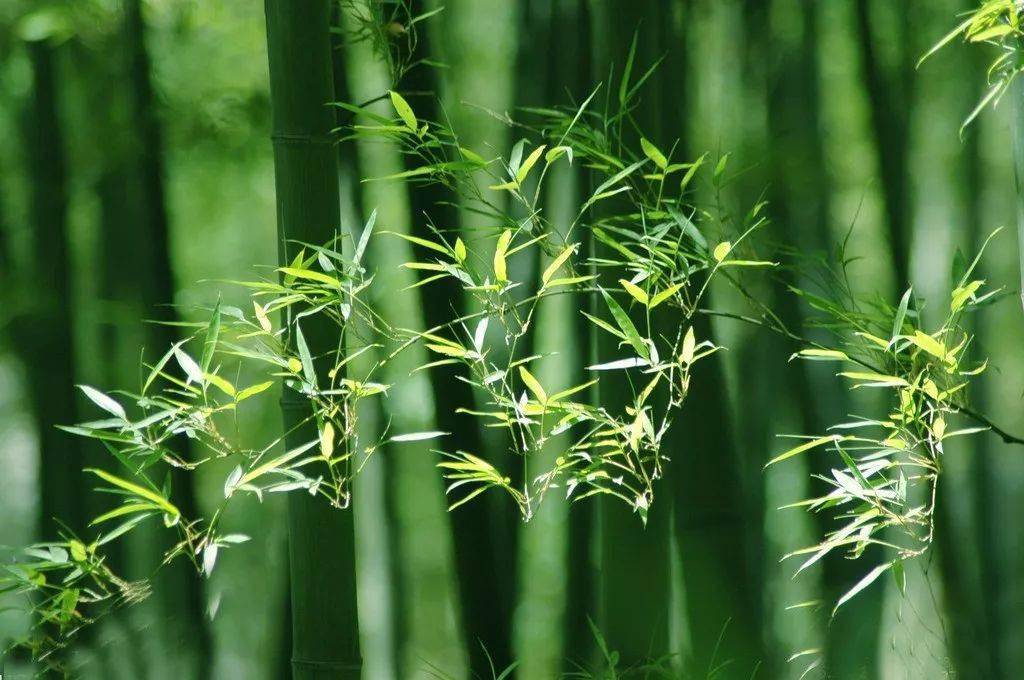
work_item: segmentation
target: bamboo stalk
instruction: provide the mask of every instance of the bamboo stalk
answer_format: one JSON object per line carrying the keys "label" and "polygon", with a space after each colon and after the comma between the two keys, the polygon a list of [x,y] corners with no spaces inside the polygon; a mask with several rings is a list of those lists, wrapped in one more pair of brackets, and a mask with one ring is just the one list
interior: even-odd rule
{"label": "bamboo stalk", "polygon": [[[330,5],[326,0],[296,3],[279,0],[265,0],[270,81],[280,262],[289,262],[297,246],[290,241],[325,242],[340,230],[337,156],[329,133],[336,123],[331,109],[326,104],[334,99],[329,23]],[[355,572],[355,544],[352,512],[334,509],[307,494],[289,495],[289,552],[292,611],[292,669],[295,680],[359,678],[361,666]],[[308,418],[309,404],[293,391],[285,387],[281,403],[289,448],[317,437],[316,424]],[[319,356],[336,346],[336,329],[311,317],[303,323],[303,331],[313,356]]]}
{"label": "bamboo stalk", "polygon": [[[162,321],[172,323],[179,321],[176,307],[170,304],[174,300],[175,287],[170,251],[170,226],[165,187],[163,135],[154,101],[150,59],[145,40],[147,30],[141,0],[126,0],[124,7],[123,33],[128,60],[127,69],[132,119],[135,130],[134,164],[136,169],[140,223],[145,235],[130,240],[140,247],[143,266],[139,271],[140,278],[134,282],[142,291],[142,301],[147,313]],[[181,636],[188,639],[194,650],[197,678],[208,678],[212,670],[213,641],[206,610],[203,583],[182,563],[171,568],[172,583],[162,590],[160,606],[169,617],[180,611],[179,627]],[[186,470],[172,467],[171,474],[176,503],[187,516],[198,516],[194,476]],[[176,327],[166,324],[146,324],[147,346],[161,352],[180,338]]]}
{"label": "bamboo stalk", "polygon": [[82,484],[80,449],[77,443],[55,429],[55,425],[78,422],[72,382],[75,375],[67,229],[67,162],[59,110],[59,65],[55,48],[45,40],[26,44],[33,81],[30,103],[25,116],[25,154],[30,182],[29,218],[32,229],[32,287],[39,304],[11,330],[26,367],[27,386],[38,430],[41,484],[39,530],[42,536],[52,540],[62,523],[76,533],[84,529],[86,519],[80,489]]}

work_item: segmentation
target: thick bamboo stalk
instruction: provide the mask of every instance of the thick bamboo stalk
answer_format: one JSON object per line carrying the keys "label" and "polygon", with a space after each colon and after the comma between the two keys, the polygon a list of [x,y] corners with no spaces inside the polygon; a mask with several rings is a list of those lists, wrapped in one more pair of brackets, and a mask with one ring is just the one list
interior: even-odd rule
{"label": "thick bamboo stalk", "polygon": [[[153,351],[162,352],[180,338],[176,327],[168,324],[179,320],[176,308],[172,305],[175,289],[170,251],[170,225],[165,188],[164,153],[163,135],[154,100],[150,59],[145,40],[147,30],[141,0],[126,0],[124,7],[123,35],[126,50],[131,116],[135,136],[134,163],[136,169],[139,222],[136,226],[144,234],[131,239],[141,247],[137,256],[145,263],[139,270],[141,277],[134,283],[141,289],[143,305],[149,316],[168,323],[147,325],[147,346]],[[185,563],[174,565],[171,575],[174,581],[162,590],[161,605],[165,613],[178,619],[180,632],[193,647],[198,678],[208,677],[212,669],[212,637],[207,616],[202,581],[194,577]],[[193,474],[174,467],[171,471],[175,502],[187,516],[198,516]]]}
{"label": "thick bamboo stalk", "polygon": [[33,81],[30,103],[25,116],[25,155],[30,182],[29,218],[33,232],[32,245],[31,284],[38,303],[28,316],[13,326],[13,335],[26,367],[26,380],[39,435],[41,493],[39,532],[49,540],[55,538],[61,522],[76,533],[85,527],[80,450],[77,442],[57,430],[54,426],[77,422],[74,389],[74,355],[67,224],[67,164],[60,117],[58,61],[55,48],[45,40],[26,44]]}
{"label": "thick bamboo stalk", "polygon": [[[498,533],[494,531],[495,519],[479,505],[459,509],[448,514],[451,525],[464,642],[472,672],[482,677],[489,675],[491,662],[500,669],[512,662],[511,631],[515,594],[514,546],[501,546]],[[444,186],[432,185],[409,185],[409,199],[412,233],[423,238],[434,239],[427,220],[448,230],[458,223],[458,209],[451,204],[452,195]],[[447,279],[419,289],[426,327],[433,327],[465,313],[467,308],[460,286],[454,279]],[[456,412],[455,408],[440,406],[436,411],[436,429],[452,433],[445,441],[446,449],[482,453],[484,445],[477,420]],[[403,80],[401,89],[426,95],[411,99],[416,112],[429,120],[443,120],[439,105],[440,90],[437,69],[424,63],[412,68]],[[473,404],[473,392],[471,386],[456,378],[462,368],[438,367],[430,371],[430,382],[435,404]],[[432,51],[429,26],[420,31],[418,58],[438,58]],[[500,509],[501,525],[516,531],[518,522],[511,507],[507,506]],[[409,170],[417,165],[416,158],[406,157]],[[427,7],[414,5],[415,12],[423,12]]]}
{"label": "thick bamboo stalk", "polygon": [[[280,261],[287,263],[296,247],[292,241],[325,242],[340,229],[337,156],[329,133],[336,122],[328,104],[334,97],[329,25],[330,4],[325,0],[294,3],[283,0],[265,0],[271,96],[279,247]],[[289,551],[292,610],[292,669],[295,680],[359,678],[361,666],[355,580],[355,550],[352,512],[331,508],[319,499],[300,493],[289,495]],[[289,448],[317,437],[316,424],[309,419],[309,405],[299,394],[284,387],[282,406]],[[303,322],[303,332],[314,358],[337,346],[337,330],[311,317]]]}
{"label": "thick bamboo stalk", "polygon": [[[662,493],[651,508],[646,526],[642,526],[636,513],[617,499],[601,498],[598,507],[598,573],[599,627],[609,646],[619,653],[622,667],[635,666],[670,653],[672,587],[670,574],[672,493],[663,483]],[[593,63],[595,80],[606,78],[611,66],[620,78],[634,30],[640,28],[644,37],[640,40],[637,61],[645,66],[658,57],[654,54],[664,46],[659,37],[663,7],[657,2],[646,1],[637,3],[596,2],[592,4]],[[660,140],[664,130],[660,107],[662,102],[661,92],[652,84],[643,92],[643,104],[636,114],[645,135]],[[600,402],[616,413],[632,402],[630,386],[618,376],[603,376],[599,394]],[[597,333],[597,350],[602,357],[614,356],[617,346],[606,333]],[[626,141],[635,145],[639,141],[633,138]],[[603,255],[600,245],[596,253]]]}

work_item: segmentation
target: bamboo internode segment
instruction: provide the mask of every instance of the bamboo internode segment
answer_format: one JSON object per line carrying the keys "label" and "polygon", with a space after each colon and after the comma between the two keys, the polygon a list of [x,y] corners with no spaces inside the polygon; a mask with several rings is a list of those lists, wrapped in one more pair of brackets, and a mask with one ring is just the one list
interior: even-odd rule
{"label": "bamboo internode segment", "polygon": [[[298,247],[294,241],[325,243],[335,236],[340,228],[337,156],[329,138],[336,119],[328,103],[334,100],[330,32],[330,3],[326,0],[296,3],[279,0],[265,1],[270,78],[280,263],[288,265]],[[354,530],[352,512],[334,508],[305,493],[289,496],[289,543],[292,614],[292,671],[296,680],[359,678],[361,665],[356,593]],[[318,437],[317,425],[307,410],[294,403],[286,386],[281,404],[289,449]],[[302,329],[313,356],[321,356],[336,345],[338,331],[325,319],[304,319]]]}

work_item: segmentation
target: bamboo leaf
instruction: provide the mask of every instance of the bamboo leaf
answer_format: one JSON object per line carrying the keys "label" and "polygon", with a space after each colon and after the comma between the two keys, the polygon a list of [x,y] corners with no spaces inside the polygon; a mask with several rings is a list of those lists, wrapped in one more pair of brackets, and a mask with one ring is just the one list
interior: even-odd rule
{"label": "bamboo leaf", "polygon": [[546,145],[543,144],[537,148],[528,156],[519,169],[516,174],[516,183],[521,184],[525,181],[531,169],[532,169],[546,149]]}
{"label": "bamboo leaf", "polygon": [[901,334],[903,325],[908,309],[910,299],[912,292],[912,287],[909,287],[902,297],[897,309],[894,319],[892,334],[893,338]]}
{"label": "bamboo leaf", "polygon": [[382,233],[384,233],[398,237],[415,244],[434,250],[447,256],[451,256],[451,251],[443,245],[415,236],[391,231],[387,231]]}
{"label": "bamboo leaf", "polygon": [[389,89],[390,98],[395,109],[407,128],[415,134],[418,129],[417,120],[413,110],[406,100],[398,93]]}
{"label": "bamboo leaf", "polygon": [[201,386],[205,385],[204,374],[200,366],[185,352],[179,347],[175,347],[174,352],[175,357],[180,366],[186,374],[188,383],[195,382]]}
{"label": "bamboo leaf", "polygon": [[297,322],[295,325],[296,347],[299,357],[305,381],[315,388],[317,381],[312,357],[300,326]]}
{"label": "bamboo leaf", "polygon": [[542,274],[542,283],[546,286],[554,275],[560,268],[577,250],[579,244],[571,244],[564,249],[549,265]]}
{"label": "bamboo leaf", "polygon": [[336,278],[318,271],[289,267],[282,267],[277,270],[295,279],[304,279],[326,284],[337,288],[341,288],[341,282]]}
{"label": "bamboo leaf", "polygon": [[713,251],[713,256],[716,261],[720,263],[728,256],[732,248],[731,242],[727,241],[723,241],[716,246]]}
{"label": "bamboo leaf", "polygon": [[77,385],[81,389],[91,401],[104,410],[124,420],[128,420],[125,410],[117,401],[100,391],[88,385]]}
{"label": "bamboo leaf", "polygon": [[270,388],[274,384],[273,381],[269,381],[261,383],[243,389],[237,392],[235,399],[237,403],[246,399],[262,392]]}
{"label": "bamboo leaf", "polygon": [[397,435],[392,437],[387,441],[392,442],[405,442],[418,441],[437,438],[451,434],[452,433],[441,431],[427,431],[423,432],[416,432]]}
{"label": "bamboo leaf", "polygon": [[679,291],[685,284],[681,282],[675,284],[664,290],[656,294],[651,300],[649,307],[652,310],[665,301],[669,299]]}
{"label": "bamboo leaf", "polygon": [[169,515],[176,516],[180,516],[180,511],[167,499],[151,490],[118,477],[103,470],[92,468],[86,468],[85,471],[94,474],[109,483],[137,496],[152,502]]}
{"label": "bamboo leaf", "polygon": [[840,607],[874,582],[880,576],[893,566],[894,562],[887,562],[874,568],[863,577],[849,590],[838,600],[832,612],[833,617]]}
{"label": "bamboo leaf", "polygon": [[268,333],[272,332],[272,324],[263,307],[259,303],[254,300],[253,302],[254,312],[258,322],[263,331]]}
{"label": "bamboo leaf", "polygon": [[788,450],[770,460],[764,467],[767,467],[827,443],[834,442],[843,441],[850,438],[837,435],[829,435],[812,440],[799,445]]}
{"label": "bamboo leaf", "polygon": [[652,143],[642,136],[640,140],[641,147],[645,155],[657,165],[660,169],[665,170],[668,165],[668,160],[660,150]]}
{"label": "bamboo leaf", "polygon": [[648,295],[645,291],[626,279],[619,279],[618,281],[623,288],[627,292],[635,299],[642,304],[647,306],[649,301]]}
{"label": "bamboo leaf", "polygon": [[209,372],[210,367],[216,348],[220,330],[221,320],[221,304],[219,298],[209,323],[204,341],[203,351],[200,364],[203,373]]}
{"label": "bamboo leaf", "polygon": [[496,278],[499,282],[504,282],[508,280],[507,273],[506,254],[513,235],[511,229],[503,231],[498,240],[493,261],[493,265]]}
{"label": "bamboo leaf", "polygon": [[644,359],[650,359],[649,348],[640,335],[635,326],[627,314],[613,297],[604,288],[599,289],[617,324],[622,331],[627,341],[637,352]]}
{"label": "bamboo leaf", "polygon": [[334,449],[334,429],[333,424],[329,421],[324,423],[323,427],[320,431],[320,443],[321,453],[324,458],[328,460],[332,457]]}
{"label": "bamboo leaf", "polygon": [[547,402],[547,394],[539,382],[522,364],[519,368],[520,375],[524,383],[541,405]]}
{"label": "bamboo leaf", "polygon": [[377,211],[375,207],[369,217],[363,229],[353,257],[354,264],[359,264],[365,252],[377,218]]}

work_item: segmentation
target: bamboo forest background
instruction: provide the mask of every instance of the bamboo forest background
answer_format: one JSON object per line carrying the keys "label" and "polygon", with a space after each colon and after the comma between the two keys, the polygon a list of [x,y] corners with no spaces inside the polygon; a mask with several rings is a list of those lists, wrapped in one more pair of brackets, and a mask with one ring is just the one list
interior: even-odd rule
{"label": "bamboo forest background", "polygon": [[[865,569],[835,554],[797,578],[779,556],[817,540],[813,515],[774,509],[802,496],[817,459],[762,469],[786,444],[776,434],[819,431],[870,401],[817,364],[786,363],[796,347],[756,326],[716,317],[711,330],[727,351],[715,355],[676,427],[683,431],[662,502],[671,510],[643,529],[634,516],[601,504],[550,502],[526,525],[496,491],[450,514],[430,441],[384,450],[357,479],[354,498],[364,678],[489,677],[488,655],[499,670],[516,659],[516,677],[544,678],[596,668],[602,644],[619,654],[619,668],[668,655],[684,677],[751,678],[798,677],[804,666],[786,660],[795,651],[818,647],[832,677],[1017,677],[1024,664],[1024,450],[987,433],[948,447],[935,550],[912,567],[905,595],[888,579],[861,593],[830,622],[830,606],[791,608],[792,603],[835,600]],[[243,293],[217,282],[253,278],[253,266],[277,262],[274,177],[264,12],[244,0],[8,0],[0,7],[0,545],[20,546],[53,534],[55,517],[84,520],[100,503],[82,469],[103,457],[100,448],[54,429],[89,418],[93,408],[72,386],[138,383],[140,353],[173,343],[178,328],[147,321],[200,320],[214,303],[247,304]],[[984,113],[958,137],[960,125],[985,91],[986,50],[950,46],[916,69],[917,60],[975,3],[958,0],[445,0],[443,10],[420,23],[417,53],[441,64],[415,66],[397,86],[418,113],[451,120],[466,147],[506,155],[520,136],[488,111],[518,115],[518,107],[578,103],[624,64],[637,29],[636,72],[664,58],[639,98],[646,129],[664,149],[680,138],[674,159],[731,154],[721,200],[736,209],[766,198],[770,237],[806,254],[847,240],[851,274],[864,286],[895,302],[910,283],[926,298],[940,299],[950,290],[954,252],[974,253],[992,230],[1015,220],[1009,105]],[[285,502],[272,496],[236,503],[229,521],[252,541],[223,555],[209,580],[177,567],[161,571],[149,600],[105,620],[79,644],[74,666],[84,678],[288,678],[290,633]],[[357,233],[373,208],[382,229],[422,235],[424,211],[436,199],[401,182],[360,182],[407,169],[396,146],[359,140],[339,154],[343,229]],[[1021,314],[1012,299],[971,318],[991,371],[972,393],[975,403],[1006,430],[1024,432]],[[365,409],[359,427],[451,431],[498,456],[503,445],[439,407],[439,400],[465,398],[458,383],[420,372],[406,390]],[[368,251],[379,309],[386,318],[417,327],[448,311],[448,300],[392,294],[416,280],[398,265],[414,258],[408,242],[381,238]],[[375,101],[392,86],[391,74],[371,43],[352,41],[351,0],[335,9],[335,90],[347,102]],[[576,310],[565,304],[548,309],[536,347],[565,356],[545,365],[542,383],[576,384],[588,350],[578,342]],[[981,262],[982,278],[1017,290],[1018,265],[1012,228],[999,234]],[[117,559],[136,577],[154,571],[165,539],[151,532],[133,536]],[[176,497],[201,509],[217,502],[227,468],[211,465]],[[546,212],[565,216],[588,190],[577,174],[559,170]],[[805,312],[778,283],[758,291],[785,318],[798,324]],[[265,412],[246,414],[247,428],[274,433],[281,419],[270,401]],[[0,642],[26,630],[25,616],[0,610]],[[446,226],[469,230],[487,220],[451,205]],[[12,657],[5,669],[15,677],[26,660]],[[386,98],[373,109],[392,115]]]}

